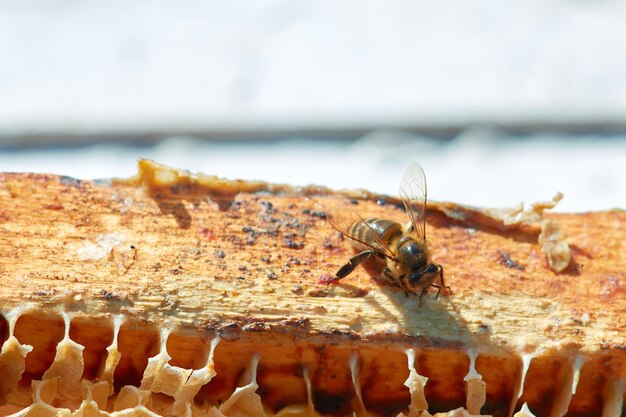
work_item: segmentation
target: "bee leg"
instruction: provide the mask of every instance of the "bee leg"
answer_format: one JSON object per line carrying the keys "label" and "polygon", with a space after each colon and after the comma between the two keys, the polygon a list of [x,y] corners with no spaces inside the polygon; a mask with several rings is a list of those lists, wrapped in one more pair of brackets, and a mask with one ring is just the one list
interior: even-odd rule
{"label": "bee leg", "polygon": [[443,273],[443,269],[441,265],[437,265],[437,271],[439,275],[441,283],[441,285],[439,285],[432,283],[431,286],[437,288],[438,290],[436,295],[435,298],[438,298],[439,295],[443,286],[444,287],[448,290],[447,291],[451,292],[451,288],[447,285],[445,285]]}
{"label": "bee leg", "polygon": [[424,287],[419,297],[419,307],[423,306],[422,305],[422,298],[426,293],[429,287]]}
{"label": "bee leg", "polygon": [[383,273],[389,284],[393,285],[399,288],[403,288],[399,283],[397,279],[396,279],[391,275],[391,271],[389,268],[385,268],[383,271]]}
{"label": "bee leg", "polygon": [[356,255],[349,259],[349,261],[337,271],[336,275],[332,282],[339,280],[345,277],[351,273],[357,266],[371,256],[378,254],[372,250],[367,250]]}
{"label": "bee leg", "polygon": [[446,288],[448,292],[452,293],[450,286],[446,285],[444,281],[444,275],[443,268],[441,265],[437,265],[437,268],[439,275],[441,283],[441,287],[442,286]]}
{"label": "bee leg", "polygon": [[441,287],[440,285],[432,284],[431,285],[431,286],[437,288],[438,290],[436,294],[435,298],[438,298],[441,291]]}

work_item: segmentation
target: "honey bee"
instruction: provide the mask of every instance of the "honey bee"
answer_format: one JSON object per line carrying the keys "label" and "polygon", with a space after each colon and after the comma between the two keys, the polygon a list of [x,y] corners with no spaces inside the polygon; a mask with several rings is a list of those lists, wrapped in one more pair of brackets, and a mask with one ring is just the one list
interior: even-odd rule
{"label": "honey bee", "polygon": [[[382,273],[387,282],[402,289],[407,293],[419,294],[420,307],[421,299],[431,286],[437,289],[436,299],[444,286],[450,290],[444,281],[443,266],[430,262],[425,229],[425,219],[427,192],[425,175],[420,165],[413,162],[405,172],[402,178],[399,191],[400,196],[410,220],[405,227],[392,220],[376,218],[364,219],[355,210],[342,211],[338,210],[328,216],[329,222],[334,229],[351,240],[354,248],[358,253],[339,269],[330,282],[338,281],[353,272],[356,267],[367,259],[373,257],[385,266]],[[435,283],[438,277],[441,285]]]}

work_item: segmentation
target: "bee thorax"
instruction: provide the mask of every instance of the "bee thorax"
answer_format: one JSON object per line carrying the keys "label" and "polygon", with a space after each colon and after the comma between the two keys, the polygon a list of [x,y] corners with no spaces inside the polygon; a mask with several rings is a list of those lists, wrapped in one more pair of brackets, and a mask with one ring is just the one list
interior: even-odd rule
{"label": "bee thorax", "polygon": [[427,255],[425,242],[421,242],[409,237],[404,237],[398,241],[398,258],[399,264],[403,265],[407,272],[409,272],[423,269],[427,262]]}

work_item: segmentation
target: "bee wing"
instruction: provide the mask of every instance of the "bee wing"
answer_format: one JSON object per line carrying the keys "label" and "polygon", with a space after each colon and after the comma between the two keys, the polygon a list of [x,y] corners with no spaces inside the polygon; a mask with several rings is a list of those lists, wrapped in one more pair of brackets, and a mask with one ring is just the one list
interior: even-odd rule
{"label": "bee wing", "polygon": [[346,237],[374,250],[379,253],[383,254],[385,257],[392,258],[394,257],[393,253],[389,247],[373,229],[370,235],[374,237],[373,242],[368,242],[351,233],[350,230],[353,224],[357,222],[362,222],[363,227],[371,228],[362,216],[354,208],[350,207],[340,206],[327,213],[327,219],[333,228]]}
{"label": "bee wing", "polygon": [[399,194],[404,205],[408,216],[414,229],[421,238],[426,239],[425,228],[425,217],[427,194],[427,186],[424,171],[418,163],[414,162],[409,165],[404,174],[400,183]]}

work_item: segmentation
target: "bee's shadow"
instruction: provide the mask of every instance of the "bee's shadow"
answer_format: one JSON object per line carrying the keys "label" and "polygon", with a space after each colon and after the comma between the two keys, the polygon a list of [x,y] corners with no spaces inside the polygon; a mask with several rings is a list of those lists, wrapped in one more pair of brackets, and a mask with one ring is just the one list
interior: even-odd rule
{"label": "bee's shadow", "polygon": [[[432,288],[420,298],[419,294],[410,293],[389,284],[381,278],[382,270],[379,264],[371,260],[367,260],[361,264],[373,282],[373,287],[364,298],[367,304],[377,311],[383,316],[387,323],[396,323],[404,334],[411,337],[417,337],[433,335],[437,339],[437,343],[447,340],[456,342],[461,341],[472,343],[476,337],[473,333],[455,305],[454,300],[447,289],[442,288],[440,295],[436,298],[437,288]],[[345,289],[350,289],[354,294],[364,290],[353,285],[339,281],[337,285]],[[379,294],[391,303],[392,307],[387,303],[380,302]],[[481,341],[485,342],[482,334]]]}
{"label": "bee's shadow", "polygon": [[415,294],[407,293],[400,289],[387,285],[380,285],[378,290],[394,307],[394,311],[390,311],[376,301],[375,297],[368,297],[370,305],[380,311],[392,316],[406,335],[417,337],[427,336],[437,343],[448,341],[456,343],[460,341],[471,342],[474,337],[467,323],[456,308],[453,300],[446,294],[446,290],[442,290],[439,297],[435,297],[437,290],[433,288],[421,297]]}

